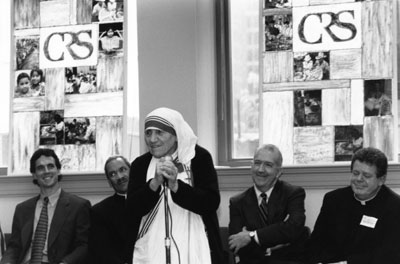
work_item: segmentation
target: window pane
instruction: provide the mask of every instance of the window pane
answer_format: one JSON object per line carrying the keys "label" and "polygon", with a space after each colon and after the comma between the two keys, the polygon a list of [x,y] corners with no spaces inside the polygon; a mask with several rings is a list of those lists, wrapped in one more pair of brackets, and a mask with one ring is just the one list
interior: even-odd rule
{"label": "window pane", "polygon": [[232,93],[231,100],[233,142],[231,142],[233,151],[232,156],[233,159],[246,158],[252,157],[255,149],[258,145],[259,135],[259,30],[259,0],[234,0],[230,2],[230,20],[231,66],[231,75]]}
{"label": "window pane", "polygon": [[0,167],[6,167],[8,159],[8,145],[9,123],[10,99],[10,86],[11,66],[10,68],[11,60],[11,39],[10,41],[11,33],[11,1],[2,1],[2,7],[5,11],[0,18],[0,31],[4,37],[0,43],[0,50],[2,51],[0,54],[0,71],[2,74],[2,87],[0,91],[0,159]]}

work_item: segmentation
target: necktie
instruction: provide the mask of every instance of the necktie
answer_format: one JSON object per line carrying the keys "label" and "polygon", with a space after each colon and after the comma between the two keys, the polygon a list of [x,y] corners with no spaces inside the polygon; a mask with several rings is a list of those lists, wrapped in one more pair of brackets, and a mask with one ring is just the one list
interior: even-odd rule
{"label": "necktie", "polygon": [[268,218],[267,201],[267,194],[265,193],[261,193],[261,198],[262,198],[260,206],[259,205],[260,213],[261,217],[265,225],[269,224],[268,223]]}
{"label": "necktie", "polygon": [[43,204],[39,220],[37,224],[32,244],[31,259],[30,264],[40,264],[42,261],[43,251],[45,244],[47,235],[48,223],[48,201],[49,201],[48,197],[44,197]]}

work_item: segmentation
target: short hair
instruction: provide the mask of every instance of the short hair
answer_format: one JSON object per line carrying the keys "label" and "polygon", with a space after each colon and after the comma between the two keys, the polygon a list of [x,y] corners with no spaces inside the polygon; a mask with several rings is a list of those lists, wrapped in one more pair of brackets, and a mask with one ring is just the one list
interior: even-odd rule
{"label": "short hair", "polygon": [[274,153],[278,155],[276,161],[277,165],[280,167],[281,167],[283,162],[283,158],[281,152],[278,147],[272,144],[265,144],[260,146],[259,146],[255,152],[254,156],[261,150],[266,150]]}
{"label": "short hair", "polygon": [[116,156],[112,156],[107,159],[104,166],[104,169],[106,177],[108,178],[108,176],[107,165],[111,162],[120,158],[121,159],[123,160],[126,165],[127,165],[129,169],[130,168],[130,164],[129,162],[124,156],[120,155],[114,155]]}
{"label": "short hair", "polygon": [[63,118],[60,116],[62,115],[56,114],[54,115],[54,119],[56,122],[63,121]]}
{"label": "short hair", "polygon": [[365,163],[371,166],[376,166],[377,173],[377,178],[379,178],[387,174],[388,162],[386,155],[381,151],[378,149],[370,147],[366,147],[368,148],[363,148],[355,152],[352,158],[351,165],[351,171],[353,170],[353,166],[355,162],[357,160],[363,163]]}
{"label": "short hair", "polygon": [[[36,162],[41,156],[52,157],[54,158],[55,164],[58,170],[62,169],[61,168],[61,164],[59,159],[54,150],[46,148],[41,148],[37,150],[36,150],[32,156],[30,160],[30,171],[31,173],[35,173],[36,169]],[[61,173],[58,177],[58,181],[62,181],[62,177]],[[38,185],[37,180],[34,179],[33,182],[34,184]]]}
{"label": "short hair", "polygon": [[18,85],[20,81],[24,78],[28,78],[30,81],[30,76],[27,74],[29,73],[23,72],[21,73],[17,76],[17,85]]}
{"label": "short hair", "polygon": [[31,173],[35,173],[36,167],[36,162],[41,156],[52,157],[54,158],[56,167],[60,170],[61,168],[61,164],[59,159],[54,150],[46,148],[41,148],[37,150],[36,150],[32,156],[30,160],[30,171]]}

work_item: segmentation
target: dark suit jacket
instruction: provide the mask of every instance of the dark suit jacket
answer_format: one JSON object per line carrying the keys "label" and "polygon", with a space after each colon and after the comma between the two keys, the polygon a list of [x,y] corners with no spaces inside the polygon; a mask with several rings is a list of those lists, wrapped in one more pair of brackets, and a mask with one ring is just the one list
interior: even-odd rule
{"label": "dark suit jacket", "polygon": [[268,226],[264,225],[260,216],[258,205],[258,200],[253,186],[244,192],[231,198],[230,201],[230,214],[229,235],[240,233],[245,226],[250,231],[256,230],[260,245],[253,241],[248,245],[239,251],[240,263],[259,263],[264,260],[266,249],[282,244],[290,243],[290,246],[279,249],[272,252],[271,258],[279,260],[297,260],[301,258],[302,245],[303,245],[308,236],[307,228],[304,227],[305,221],[305,210],[304,206],[305,192],[303,188],[291,185],[283,181],[278,180],[275,185],[268,200]]}
{"label": "dark suit jacket", "polygon": [[[400,263],[400,196],[395,193],[387,187],[384,184],[375,198],[363,205],[358,201],[354,199],[353,192],[350,186],[332,191],[325,195],[322,206],[313,231],[307,247],[307,251],[310,263],[328,263],[342,261],[346,260],[350,264],[389,264]],[[374,228],[364,226],[360,224],[364,215],[378,219]]]}
{"label": "dark suit jacket", "polygon": [[126,230],[125,197],[115,194],[114,195],[106,198],[92,207],[91,212],[91,227],[89,239],[89,262],[95,264],[121,264],[127,262],[124,255],[126,244]]}
{"label": "dark suit jacket", "polygon": [[[87,245],[90,223],[90,202],[77,196],[61,191],[51,224],[48,236],[48,257],[51,264],[57,264],[63,261],[69,264],[75,264],[84,263],[87,253]],[[40,196],[36,196],[17,205],[14,215],[12,226],[12,233],[5,254],[0,263],[3,264],[9,263],[14,264],[18,264],[22,262],[30,246],[34,229],[34,218],[36,203]]]}
{"label": "dark suit jacket", "polygon": [[[196,144],[195,152],[195,156],[191,161],[191,167],[193,182],[193,187],[179,180],[178,181],[178,191],[171,194],[173,201],[181,207],[201,215],[206,228],[208,240],[210,245],[212,262],[214,264],[220,264],[224,263],[222,245],[220,237],[218,220],[216,212],[220,202],[220,198],[217,175],[209,152]],[[133,161],[130,171],[130,178],[128,190],[127,206],[128,218],[128,259],[132,260],[133,250],[142,216],[146,215],[155,205],[158,201],[160,188],[158,192],[153,192],[149,186],[149,182],[146,182],[147,170],[152,157],[151,153],[146,153]]]}

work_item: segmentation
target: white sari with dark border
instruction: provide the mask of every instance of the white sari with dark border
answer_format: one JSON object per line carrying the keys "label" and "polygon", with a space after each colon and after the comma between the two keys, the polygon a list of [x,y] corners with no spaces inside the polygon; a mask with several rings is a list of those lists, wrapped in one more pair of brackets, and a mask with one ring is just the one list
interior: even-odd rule
{"label": "white sari with dark border", "polygon": [[[170,194],[170,190],[166,188],[168,194],[169,218],[171,242],[171,263],[176,264],[211,264],[211,260],[210,249],[203,221],[201,216],[197,214],[185,209],[174,203]],[[165,236],[164,189],[162,189],[157,205],[149,213],[142,218],[137,239],[134,250],[133,260],[133,264],[159,264],[166,263]],[[192,186],[190,163],[195,154],[194,150],[197,139],[189,125],[184,121],[182,116],[176,111],[164,108],[160,108],[148,114],[161,117],[172,123],[177,134],[178,148],[173,156],[174,160],[177,156],[183,165],[185,169],[176,178]],[[159,159],[153,157],[149,165],[147,172],[147,181],[155,177],[156,170],[156,165]]]}

